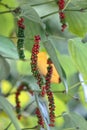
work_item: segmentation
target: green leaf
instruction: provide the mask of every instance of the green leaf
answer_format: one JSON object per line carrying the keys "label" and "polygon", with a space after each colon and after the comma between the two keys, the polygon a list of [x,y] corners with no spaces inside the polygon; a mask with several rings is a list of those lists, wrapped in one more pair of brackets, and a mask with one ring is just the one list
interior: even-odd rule
{"label": "green leaf", "polygon": [[44,45],[48,53],[54,64],[56,68],[56,70],[57,70],[64,85],[66,89],[66,93],[68,91],[67,80],[66,79],[66,75],[61,65],[60,64],[59,60],[56,53],[55,49],[52,43],[51,39],[47,40],[49,41],[44,42]]}
{"label": "green leaf", "polygon": [[34,36],[36,35],[40,35],[41,39],[41,41],[44,41],[46,39],[45,32],[43,28],[39,23],[35,23],[35,22],[28,20],[30,19],[25,18],[25,26],[26,24],[25,34],[26,38],[25,36],[25,41],[26,45],[25,43],[25,48],[30,51],[32,50],[32,47],[34,43]]}
{"label": "green leaf", "polygon": [[[31,74],[31,65],[29,60],[24,61],[20,60],[18,60],[17,63],[17,69],[20,75],[27,75]],[[32,54],[28,51],[25,51],[25,55],[26,59],[30,59],[31,55]]]}
{"label": "green leaf", "polygon": [[0,71],[1,75],[0,76],[0,80],[7,78],[10,72],[10,68],[8,63],[1,55],[0,57]]}
{"label": "green leaf", "polygon": [[33,7],[37,12],[41,18],[45,18],[56,13],[57,13],[58,9],[58,7],[56,3],[54,2],[56,1],[52,1],[48,0],[50,1],[46,1],[46,4],[44,1],[45,4],[38,5]]}
{"label": "green leaf", "polygon": [[76,66],[79,72],[81,72],[85,80],[86,78],[87,80],[87,44],[84,44],[82,43],[80,38],[76,38],[74,39],[70,39],[69,42],[68,47],[69,45],[69,51],[72,58],[74,62],[74,63]]}
{"label": "green leaf", "polygon": [[80,0],[80,3],[79,0],[76,1],[74,0],[73,1],[72,0],[70,4],[69,4],[66,10],[68,9],[69,10],[71,11],[67,11],[65,11],[66,19],[67,23],[68,21],[69,26],[69,30],[73,33],[81,37],[82,37],[86,34],[87,30],[87,22],[86,24],[87,16],[87,11],[72,11],[71,10],[78,10],[83,9],[87,7],[87,1],[85,0]]}
{"label": "green leaf", "polygon": [[3,36],[0,36],[0,55],[1,55],[6,58],[14,59],[18,59],[18,54],[16,46],[14,44],[10,39]]}
{"label": "green leaf", "polygon": [[33,0],[24,0],[26,1],[23,0],[19,1],[21,0],[17,0],[21,3],[21,2],[24,3],[22,2],[26,3],[25,2],[30,5],[34,5],[43,3],[49,1],[51,0],[38,0],[40,1],[36,0],[31,1]]}
{"label": "green leaf", "polygon": [[42,22],[38,14],[35,10],[36,9],[33,9],[29,4],[25,4],[21,6],[22,11],[20,15],[21,16],[23,16],[28,19],[34,22],[42,24]]}
{"label": "green leaf", "polygon": [[14,125],[17,130],[21,130],[17,119],[14,113],[10,104],[9,103],[4,97],[0,96],[0,105],[3,109],[8,115]]}
{"label": "green leaf", "polygon": [[[56,116],[60,115],[64,112],[67,111],[67,107],[65,103],[64,104],[63,100],[59,99],[58,94],[56,96],[54,93],[54,100],[56,108],[55,109],[55,114]],[[63,125],[63,121],[64,122],[62,118],[56,118],[56,125],[59,126]],[[59,105],[58,106],[58,104],[59,104]]]}
{"label": "green leaf", "polygon": [[20,82],[24,82],[28,84],[29,89],[35,91],[40,91],[39,87],[37,83],[37,80],[31,75],[27,76],[25,76],[20,79]]}
{"label": "green leaf", "polygon": [[[62,115],[64,119],[65,122],[63,128],[70,128],[74,129],[73,128],[76,130],[79,130],[77,129],[82,130],[86,130],[87,129],[86,126],[87,128],[87,123],[83,117],[78,114],[74,113],[68,113],[70,114],[66,113],[63,113]],[[67,130],[68,129],[66,129],[66,130]]]}
{"label": "green leaf", "polygon": [[[50,38],[52,42],[55,47],[60,53],[60,54],[64,55],[62,54],[67,54],[68,55],[69,54],[68,49],[67,39],[63,37],[58,36],[54,35],[56,36],[52,35],[48,37]],[[56,26],[55,29],[57,28]],[[53,30],[53,29],[52,28],[52,30]],[[58,35],[59,35],[59,34],[58,33]]]}
{"label": "green leaf", "polygon": [[[67,80],[67,82],[70,89],[71,87],[79,82],[78,73],[78,71],[75,66],[70,56],[64,55],[59,55],[59,54],[58,52],[59,57],[58,55],[59,59],[59,60],[66,74]],[[75,87],[72,91],[76,92],[76,90],[78,90],[77,86],[75,90]]]}
{"label": "green leaf", "polygon": [[[12,14],[11,13],[7,14],[8,13],[4,14],[0,14],[0,35],[9,36],[11,33],[14,27],[14,19]],[[11,7],[13,7],[17,6],[17,2],[14,0],[9,0],[9,2],[6,0],[4,0],[3,2],[6,6],[6,4]],[[7,11],[9,10],[5,7],[1,5],[0,6],[0,12]]]}

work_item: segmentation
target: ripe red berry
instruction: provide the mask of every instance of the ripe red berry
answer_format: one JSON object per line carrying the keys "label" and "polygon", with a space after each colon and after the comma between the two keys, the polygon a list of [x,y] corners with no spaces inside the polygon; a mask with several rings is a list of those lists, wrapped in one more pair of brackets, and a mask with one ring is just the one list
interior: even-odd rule
{"label": "ripe red berry", "polygon": [[59,9],[60,10],[64,9],[65,5],[65,0],[58,0],[57,5],[58,3]]}
{"label": "ripe red berry", "polygon": [[65,12],[64,14],[63,10],[65,6],[65,0],[58,0],[57,5],[58,3],[59,11],[59,15],[61,24],[62,22],[61,29],[62,27],[61,31],[63,32],[67,26],[66,23],[65,16]]}

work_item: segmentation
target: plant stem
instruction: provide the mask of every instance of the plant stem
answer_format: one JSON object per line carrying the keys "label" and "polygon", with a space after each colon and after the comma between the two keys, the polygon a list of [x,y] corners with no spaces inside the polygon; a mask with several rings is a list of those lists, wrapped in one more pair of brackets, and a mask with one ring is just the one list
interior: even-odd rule
{"label": "plant stem", "polygon": [[87,80],[83,81],[81,81],[73,85],[69,88],[69,90],[73,89],[79,85],[81,85],[81,83],[87,82]]}
{"label": "plant stem", "polygon": [[[73,11],[82,12],[86,12],[87,11],[87,7],[79,9],[64,9],[64,12],[69,11]],[[49,16],[59,13],[61,11],[55,11],[51,13],[41,17],[43,19]]]}
{"label": "plant stem", "polygon": [[8,6],[8,5],[1,2],[0,1],[0,5],[3,6],[8,9],[10,9],[12,8]]}
{"label": "plant stem", "polygon": [[63,10],[61,11],[64,11],[67,7],[71,1],[72,0],[68,0]]}
{"label": "plant stem", "polygon": [[24,128],[21,130],[27,130],[31,129],[35,129],[39,126],[35,126],[31,128]]}
{"label": "plant stem", "polygon": [[18,14],[16,13],[20,13],[20,7],[16,7],[16,8],[12,10],[12,9],[5,11],[0,12],[0,14],[13,13]]}
{"label": "plant stem", "polygon": [[63,11],[75,11],[82,12],[86,12],[87,11],[87,7],[79,9],[66,9]]}
{"label": "plant stem", "polygon": [[3,130],[9,130],[7,129],[11,126],[12,122],[8,123],[10,124]]}
{"label": "plant stem", "polygon": [[62,116],[63,115],[60,115],[56,116],[56,118],[61,118]]}
{"label": "plant stem", "polygon": [[70,97],[77,101],[80,101],[79,97],[73,96],[70,94],[68,94]]}
{"label": "plant stem", "polygon": [[7,10],[9,11],[4,11],[0,12],[0,14],[2,14],[11,13],[15,11],[13,10]]}
{"label": "plant stem", "polygon": [[57,12],[59,11],[54,11],[56,12],[53,12],[44,16],[41,17],[42,19],[52,15],[55,14],[59,13]]}
{"label": "plant stem", "polygon": [[66,93],[66,90],[61,90],[63,91],[51,91],[54,93],[64,93],[62,94]]}

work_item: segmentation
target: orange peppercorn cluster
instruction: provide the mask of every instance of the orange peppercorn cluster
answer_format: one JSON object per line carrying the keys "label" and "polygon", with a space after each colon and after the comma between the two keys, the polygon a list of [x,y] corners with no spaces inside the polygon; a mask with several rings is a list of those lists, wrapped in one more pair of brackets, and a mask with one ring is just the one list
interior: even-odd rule
{"label": "orange peppercorn cluster", "polygon": [[24,52],[24,33],[25,25],[23,24],[24,20],[22,17],[17,21],[18,28],[18,32],[17,37],[18,35],[17,48],[19,56],[20,59],[24,60],[25,57]]}
{"label": "orange peppercorn cluster", "polygon": [[65,14],[64,14],[63,10],[65,6],[65,0],[58,0],[57,5],[58,3],[59,10],[59,14],[60,20],[62,24],[61,27],[62,27],[61,31],[64,31],[67,26],[65,18]]}
{"label": "orange peppercorn cluster", "polygon": [[55,109],[55,106],[53,94],[51,90],[50,91],[50,87],[52,72],[53,71],[52,62],[50,58],[47,60],[47,65],[48,63],[46,78],[45,76],[46,81],[45,86],[46,84],[45,88],[46,86],[46,93],[48,97],[49,107],[49,112],[50,122],[49,126],[53,127],[54,126],[55,118],[55,111],[54,113]]}

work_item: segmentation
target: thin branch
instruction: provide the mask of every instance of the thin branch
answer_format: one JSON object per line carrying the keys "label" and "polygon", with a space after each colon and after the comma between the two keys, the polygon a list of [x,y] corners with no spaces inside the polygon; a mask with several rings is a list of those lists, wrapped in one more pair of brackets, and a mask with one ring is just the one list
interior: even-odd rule
{"label": "thin branch", "polygon": [[41,17],[42,19],[47,17],[58,13],[58,11],[54,11],[56,12],[53,12],[44,16]]}
{"label": "thin branch", "polygon": [[87,7],[83,8],[77,9],[66,9],[63,11],[75,11],[82,12],[86,12],[87,11]]}
{"label": "thin branch", "polygon": [[3,130],[9,130],[7,129],[11,126],[12,122],[8,123],[10,124]]}
{"label": "thin branch", "polygon": [[80,101],[79,97],[73,96],[69,94],[67,94],[75,100],[78,101]]}
{"label": "thin branch", "polygon": [[31,128],[24,128],[21,130],[27,130],[31,129],[35,129],[39,126],[35,126]]}
{"label": "thin branch", "polygon": [[0,12],[0,14],[2,14],[11,13],[15,11],[13,10],[7,10],[9,11],[4,11]]}
{"label": "thin branch", "polygon": [[[87,7],[79,9],[65,9],[64,12],[69,12],[67,11],[71,12],[70,11],[82,12],[86,12],[87,11]],[[61,11],[55,11],[51,13],[41,17],[43,19],[52,15],[59,13]]]}
{"label": "thin branch", "polygon": [[62,116],[63,115],[60,115],[56,116],[56,118],[61,118]]}
{"label": "thin branch", "polygon": [[71,1],[72,0],[68,0],[63,10],[61,11],[64,11],[67,7]]}
{"label": "thin branch", "polygon": [[63,91],[51,91],[54,93],[64,93],[62,94],[66,93],[66,90],[61,90]]}
{"label": "thin branch", "polygon": [[77,85],[82,85],[80,84],[86,82],[87,84],[87,80],[83,80],[85,81],[81,81],[71,86],[69,89],[70,90],[75,88],[79,86]]}
{"label": "thin branch", "polygon": [[8,9],[11,9],[11,7],[6,4],[5,4],[1,2],[0,1],[0,5],[3,6]]}
{"label": "thin branch", "polygon": [[12,9],[5,11],[0,12],[0,14],[13,13],[18,14],[16,13],[20,13],[20,7],[18,7],[16,8],[12,10]]}
{"label": "thin branch", "polygon": [[36,101],[34,100],[26,106],[23,111],[25,111]]}

